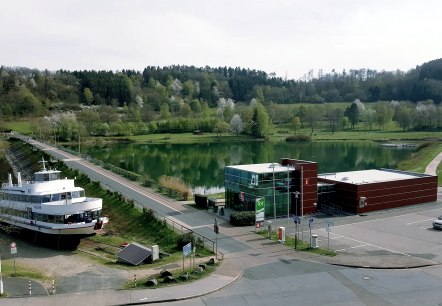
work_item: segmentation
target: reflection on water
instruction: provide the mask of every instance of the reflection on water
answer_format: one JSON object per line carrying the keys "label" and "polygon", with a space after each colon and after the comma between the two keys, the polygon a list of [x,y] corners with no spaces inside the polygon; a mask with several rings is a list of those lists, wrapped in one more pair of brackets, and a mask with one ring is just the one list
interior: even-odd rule
{"label": "reflection on water", "polygon": [[224,184],[224,167],[230,165],[258,163],[277,161],[284,157],[314,161],[318,162],[319,173],[336,172],[377,168],[395,168],[397,164],[411,155],[414,149],[400,150],[382,147],[377,143],[365,141],[367,142],[338,142],[300,143],[280,143],[258,142],[233,143],[181,144],[107,144],[103,146],[87,147],[82,148],[83,153],[125,169],[157,179],[162,175],[166,175],[180,177],[189,182],[202,193],[210,193],[222,191]]}

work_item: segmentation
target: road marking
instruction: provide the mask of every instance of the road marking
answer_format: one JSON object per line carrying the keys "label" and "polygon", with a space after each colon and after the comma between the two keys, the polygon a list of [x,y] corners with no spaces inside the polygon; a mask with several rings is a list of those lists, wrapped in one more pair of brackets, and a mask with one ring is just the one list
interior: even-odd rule
{"label": "road marking", "polygon": [[[75,162],[83,166],[88,168],[93,171],[106,177],[109,178],[116,183],[124,186],[139,194],[156,202],[161,205],[165,206],[178,213],[183,214],[182,212],[164,203],[145,194],[131,186],[128,183],[124,182],[124,178],[121,177],[114,173],[110,171],[109,171],[112,176],[113,174],[113,178],[100,168],[95,168],[95,169],[88,167],[90,163],[84,160],[80,160]],[[90,164],[94,167],[96,165]],[[84,164],[87,162],[89,164]],[[142,188],[142,186],[139,187]]]}
{"label": "road marking", "polygon": [[[383,250],[393,253],[394,253],[410,257],[411,255],[401,252],[390,249],[383,247],[379,246],[369,243],[356,239],[348,237],[342,235],[334,234],[343,238],[356,242],[361,244],[365,244],[365,246],[369,246]],[[323,231],[324,231],[324,229],[320,229]],[[350,248],[352,248],[351,246]]]}
{"label": "road marking", "polygon": [[[416,215],[416,214],[425,212],[425,213],[429,212],[440,211],[442,210],[442,208],[436,208],[434,209],[433,209],[422,211],[417,212],[409,213],[393,216],[383,218],[373,219],[374,220],[359,221],[345,224],[337,225],[333,226],[333,228],[343,227],[344,226],[360,224],[366,223],[377,222],[375,221],[385,220],[402,217],[405,216]],[[432,220],[436,219],[436,217],[431,219]]]}
{"label": "road marking", "polygon": [[346,250],[358,248],[367,246],[367,244],[363,244],[361,245],[360,245],[352,247],[341,249],[334,251],[337,252],[344,251]]}
{"label": "road marking", "polygon": [[213,223],[210,224],[197,226],[191,227],[191,229],[196,229],[206,227],[212,227],[213,225]]}
{"label": "road marking", "polygon": [[432,219],[427,219],[419,221],[412,222],[406,223],[407,226],[412,224],[424,222],[431,221],[435,219],[436,218],[430,218]]}

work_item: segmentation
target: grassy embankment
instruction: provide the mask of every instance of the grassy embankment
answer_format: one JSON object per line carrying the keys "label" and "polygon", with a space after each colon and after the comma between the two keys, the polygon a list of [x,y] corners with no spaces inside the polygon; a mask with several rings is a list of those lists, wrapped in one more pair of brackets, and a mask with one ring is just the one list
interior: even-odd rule
{"label": "grassy embankment", "polygon": [[[167,225],[165,221],[156,219],[152,210],[147,210],[141,211],[135,207],[133,201],[127,200],[119,193],[103,190],[98,182],[91,182],[87,176],[71,170],[64,166],[57,167],[68,177],[77,177],[76,181],[77,185],[82,186],[86,191],[88,196],[102,198],[103,200],[103,213],[109,217],[110,221],[106,227],[107,235],[97,235],[89,238],[97,242],[117,247],[124,243],[137,242],[149,246],[157,244],[160,248],[160,252],[164,252],[170,255],[151,266],[154,267],[177,261],[181,259],[182,251],[178,246],[178,242],[182,236]],[[109,251],[105,249],[99,249],[95,251],[102,252],[102,258],[108,258],[103,263],[114,266],[121,267],[121,265],[117,264],[115,254],[110,256]],[[196,257],[204,257],[212,255],[211,251],[201,247],[197,247]],[[123,266],[125,268],[134,269],[146,267],[133,267]]]}
{"label": "grassy embankment", "polygon": [[[398,166],[399,169],[404,170],[417,172],[424,173],[426,168],[431,161],[442,151],[442,143],[436,142],[428,142],[424,143],[418,147],[417,151],[413,153],[411,159],[401,162]],[[438,176],[438,185],[442,187],[442,176]],[[437,175],[439,174],[437,170]]]}

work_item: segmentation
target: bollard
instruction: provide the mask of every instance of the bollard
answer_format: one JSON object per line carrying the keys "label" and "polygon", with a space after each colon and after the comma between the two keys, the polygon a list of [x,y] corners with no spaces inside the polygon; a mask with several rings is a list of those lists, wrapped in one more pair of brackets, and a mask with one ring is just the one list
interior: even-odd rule
{"label": "bollard", "polygon": [[55,294],[55,280],[53,280],[52,283],[52,294]]}
{"label": "bollard", "polygon": [[137,287],[137,283],[136,274],[134,274],[134,287]]}
{"label": "bollard", "polygon": [[32,290],[31,281],[28,282],[29,286],[29,295],[33,294],[32,293]]}

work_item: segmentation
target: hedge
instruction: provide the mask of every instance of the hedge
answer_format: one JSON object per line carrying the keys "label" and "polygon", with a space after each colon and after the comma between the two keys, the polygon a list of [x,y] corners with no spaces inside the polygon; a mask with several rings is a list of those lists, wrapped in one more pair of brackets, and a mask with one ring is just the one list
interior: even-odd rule
{"label": "hedge", "polygon": [[237,212],[234,212],[230,214],[230,222],[232,225],[239,226],[247,226],[254,225],[255,223],[255,211],[241,211]]}

